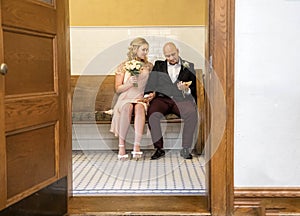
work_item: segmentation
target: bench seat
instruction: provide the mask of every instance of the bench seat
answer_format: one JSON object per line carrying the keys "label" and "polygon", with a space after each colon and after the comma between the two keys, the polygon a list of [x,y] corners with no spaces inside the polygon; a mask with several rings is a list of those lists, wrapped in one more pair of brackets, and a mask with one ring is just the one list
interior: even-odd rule
{"label": "bench seat", "polygon": [[[110,124],[112,119],[112,115],[109,114],[104,111],[96,111],[94,112],[73,112],[72,115],[72,122],[75,123],[83,123],[94,122],[100,124]],[[164,122],[175,122],[179,123],[183,121],[183,120],[176,115],[174,114],[168,114],[164,120],[161,121]]]}

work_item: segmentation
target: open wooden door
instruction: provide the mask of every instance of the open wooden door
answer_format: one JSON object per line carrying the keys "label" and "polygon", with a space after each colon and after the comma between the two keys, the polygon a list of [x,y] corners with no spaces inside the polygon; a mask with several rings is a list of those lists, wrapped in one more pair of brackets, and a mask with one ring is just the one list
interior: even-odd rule
{"label": "open wooden door", "polygon": [[68,176],[71,166],[71,105],[70,95],[69,38],[68,13],[68,0],[0,0],[1,19],[0,44],[1,73],[0,78],[0,198],[0,210],[20,201],[42,189]]}

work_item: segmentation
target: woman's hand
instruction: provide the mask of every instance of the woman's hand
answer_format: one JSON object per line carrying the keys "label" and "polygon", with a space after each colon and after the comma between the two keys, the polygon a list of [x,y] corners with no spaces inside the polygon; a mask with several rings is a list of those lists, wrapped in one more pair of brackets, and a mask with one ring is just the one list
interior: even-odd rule
{"label": "woman's hand", "polygon": [[144,100],[147,102],[145,103],[150,103],[148,102],[152,101],[155,96],[155,92],[154,92],[144,95]]}
{"label": "woman's hand", "polygon": [[133,85],[135,83],[137,83],[138,79],[137,81],[137,76],[130,76],[127,81],[126,83],[129,83]]}
{"label": "woman's hand", "polygon": [[121,80],[119,80],[118,85],[116,83],[116,93],[118,93],[118,94],[126,91],[132,87],[133,87],[134,83],[137,83],[137,77],[135,76],[130,76],[124,84],[121,84]]}

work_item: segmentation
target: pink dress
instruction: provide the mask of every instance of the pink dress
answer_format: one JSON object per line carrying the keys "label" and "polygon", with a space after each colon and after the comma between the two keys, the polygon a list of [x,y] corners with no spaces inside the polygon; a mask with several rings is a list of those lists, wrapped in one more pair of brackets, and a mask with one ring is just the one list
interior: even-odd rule
{"label": "pink dress", "polygon": [[[144,69],[138,76],[137,81],[138,79],[138,87],[134,87],[134,86],[123,92],[118,95],[118,99],[113,108],[113,114],[110,131],[111,132],[115,134],[115,136],[119,136],[120,118],[120,113],[122,108],[125,104],[132,103],[139,103],[144,105],[145,109],[146,112],[147,110],[147,104],[142,102],[138,101],[138,99],[142,99],[144,95],[144,91],[149,75],[151,69],[151,63],[148,64],[150,65],[144,65],[143,67],[149,69]],[[125,72],[125,74],[123,83],[125,83],[130,76],[131,76],[129,72]],[[116,73],[124,73],[123,71],[117,69]],[[118,68],[123,68],[119,66]]]}

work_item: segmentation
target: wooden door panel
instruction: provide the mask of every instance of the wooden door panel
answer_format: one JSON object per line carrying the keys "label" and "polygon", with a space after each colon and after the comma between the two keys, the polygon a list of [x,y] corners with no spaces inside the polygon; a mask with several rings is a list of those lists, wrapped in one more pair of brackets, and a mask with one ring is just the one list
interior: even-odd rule
{"label": "wooden door panel", "polygon": [[[55,124],[51,124],[37,129],[33,128],[27,131],[19,133],[11,134],[6,138],[7,154],[7,183],[8,188],[7,195],[8,199],[44,182],[45,181],[56,176],[56,151],[55,138],[57,131]],[[41,142],[32,142],[36,140],[41,140]]]}
{"label": "wooden door panel", "polygon": [[8,66],[9,64],[9,72],[5,77],[5,88],[6,96],[18,94],[50,92],[54,92],[55,76],[56,78],[54,67],[54,52],[53,48],[57,46],[52,35],[43,35],[36,33],[29,33],[25,31],[16,32],[12,29],[5,29],[4,27],[3,40],[5,49],[4,51],[5,61]]}
{"label": "wooden door panel", "polygon": [[59,104],[57,95],[44,95],[40,96],[38,95],[33,97],[23,98],[17,98],[7,99],[5,103],[5,107],[6,113],[5,115],[6,119],[6,130],[7,132],[37,125],[40,125],[44,123],[53,122],[58,120],[58,110]]}
{"label": "wooden door panel", "polygon": [[6,26],[13,26],[17,28],[24,29],[28,29],[33,30],[39,32],[43,32],[56,34],[57,27],[56,24],[57,24],[56,11],[54,7],[46,4],[42,4],[38,1],[33,1],[23,0],[25,1],[17,0],[2,0],[2,24]]}

